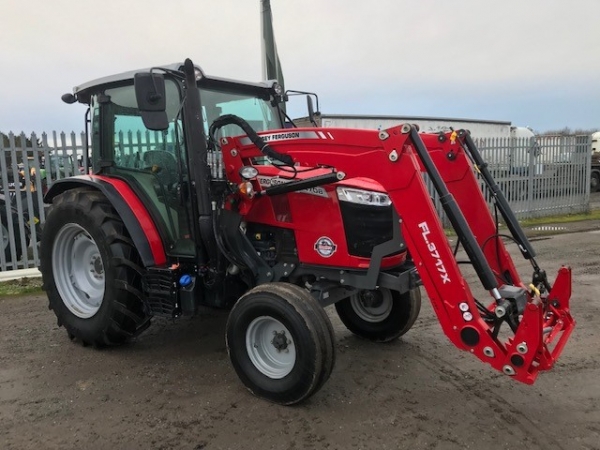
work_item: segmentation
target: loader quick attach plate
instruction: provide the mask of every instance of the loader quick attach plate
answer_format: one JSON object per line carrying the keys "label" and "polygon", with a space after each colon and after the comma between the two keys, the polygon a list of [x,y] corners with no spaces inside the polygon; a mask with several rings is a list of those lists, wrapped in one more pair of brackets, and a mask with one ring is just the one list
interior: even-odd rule
{"label": "loader quick attach plate", "polygon": [[147,312],[153,315],[172,318],[179,314],[179,308],[177,282],[177,272],[167,268],[148,268],[142,277],[142,283],[144,294],[144,301]]}

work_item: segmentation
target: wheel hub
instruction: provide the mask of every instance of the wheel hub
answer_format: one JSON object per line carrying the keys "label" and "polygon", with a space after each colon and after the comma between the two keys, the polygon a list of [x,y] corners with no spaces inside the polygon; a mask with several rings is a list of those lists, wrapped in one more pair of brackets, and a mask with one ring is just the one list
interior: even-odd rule
{"label": "wheel hub", "polygon": [[265,375],[273,379],[281,379],[288,375],[292,370],[295,364],[296,358],[296,351],[294,341],[290,332],[279,320],[269,316],[261,316],[254,319],[248,326],[246,333],[246,349],[250,360],[256,369]]}
{"label": "wheel hub", "polygon": [[288,340],[285,334],[285,330],[280,331],[282,332],[273,331],[274,337],[272,341],[271,339],[271,343],[275,348],[278,352],[288,349],[288,345],[291,341]]}
{"label": "wheel hub", "polygon": [[364,290],[350,297],[350,301],[353,309],[359,318],[367,322],[375,323],[381,322],[389,317],[392,309],[393,301],[391,293],[388,289],[379,289],[375,290]]}
{"label": "wheel hub", "polygon": [[68,223],[63,226],[56,235],[52,249],[52,259],[53,273],[56,287],[61,298],[66,307],[79,318],[87,319],[95,315],[100,308],[104,297],[105,287],[105,275],[103,263],[99,248],[92,236],[81,226],[75,223]]}
{"label": "wheel hub", "polygon": [[378,291],[374,291],[370,290],[368,291],[362,291],[360,294],[360,300],[363,305],[368,308],[377,308],[381,306],[383,302],[383,298],[381,293]]}
{"label": "wheel hub", "polygon": [[104,273],[103,265],[101,257],[99,255],[95,255],[91,258],[90,263],[90,272],[94,278],[99,279],[101,279]]}

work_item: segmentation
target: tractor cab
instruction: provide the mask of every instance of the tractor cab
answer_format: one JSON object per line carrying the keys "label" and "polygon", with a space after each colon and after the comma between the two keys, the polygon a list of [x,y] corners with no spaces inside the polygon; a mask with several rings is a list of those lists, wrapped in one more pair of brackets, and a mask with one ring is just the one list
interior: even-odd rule
{"label": "tractor cab", "polygon": [[[65,101],[77,101],[89,105],[91,154],[92,173],[119,178],[126,182],[148,207],[149,212],[160,231],[167,254],[173,257],[195,257],[197,250],[194,237],[194,221],[195,201],[192,186],[194,165],[207,164],[211,167],[211,179],[223,178],[221,158],[217,152],[206,154],[206,144],[191,147],[185,137],[190,126],[186,121],[186,96],[185,81],[180,71],[182,64],[174,64],[153,69],[155,78],[160,74],[159,79],[150,78],[148,86],[151,90],[161,87],[161,111],[142,111],[144,101],[139,102],[141,82],[135,81],[135,73],[148,73],[149,69],[121,74],[92,81],[75,88],[74,95],[67,94]],[[283,128],[282,116],[278,106],[275,82],[247,83],[204,76],[199,68],[195,67],[197,89],[201,100],[203,135],[208,136],[210,124],[219,117],[230,114],[244,118],[256,132]],[[219,138],[240,134],[240,129],[232,125],[219,129]],[[158,122],[147,119],[145,115],[155,118],[162,115]]]}

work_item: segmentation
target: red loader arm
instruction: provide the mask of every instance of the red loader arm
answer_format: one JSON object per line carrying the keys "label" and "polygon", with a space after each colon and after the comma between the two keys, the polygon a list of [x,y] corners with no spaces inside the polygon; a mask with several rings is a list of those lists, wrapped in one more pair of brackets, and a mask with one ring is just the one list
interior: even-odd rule
{"label": "red loader arm", "polygon": [[[389,195],[400,219],[401,232],[444,332],[457,347],[470,352],[496,369],[522,382],[533,383],[539,371],[551,368],[562,351],[575,324],[568,309],[571,291],[571,269],[562,267],[552,288],[535,261],[533,250],[525,237],[501,192],[497,189],[468,133],[420,134],[412,126],[404,125],[379,132],[362,130],[318,129],[294,129],[295,137],[277,141],[277,137],[270,136],[271,145],[278,153],[291,156],[296,163],[306,167],[332,167],[340,179],[361,177],[376,180]],[[426,172],[437,190],[444,209],[484,287],[491,295],[493,302],[486,307],[475,298],[461,272],[454,252],[448,242],[421,173]],[[503,242],[483,195],[474,171],[480,171],[524,257],[532,262],[535,283],[528,287],[524,285]],[[257,149],[241,137],[224,143],[223,150],[225,166],[229,178],[234,179],[240,167],[259,155]],[[502,339],[499,334],[500,326],[506,322],[512,331],[512,336]]]}

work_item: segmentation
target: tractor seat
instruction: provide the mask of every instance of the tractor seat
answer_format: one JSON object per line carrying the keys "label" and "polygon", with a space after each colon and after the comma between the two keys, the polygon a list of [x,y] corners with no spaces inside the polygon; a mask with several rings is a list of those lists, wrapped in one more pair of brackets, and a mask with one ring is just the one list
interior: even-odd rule
{"label": "tractor seat", "polygon": [[157,169],[156,175],[160,182],[166,186],[169,187],[178,182],[178,169],[176,157],[172,153],[162,150],[151,150],[144,153],[143,156],[144,167],[152,168],[156,165]]}

